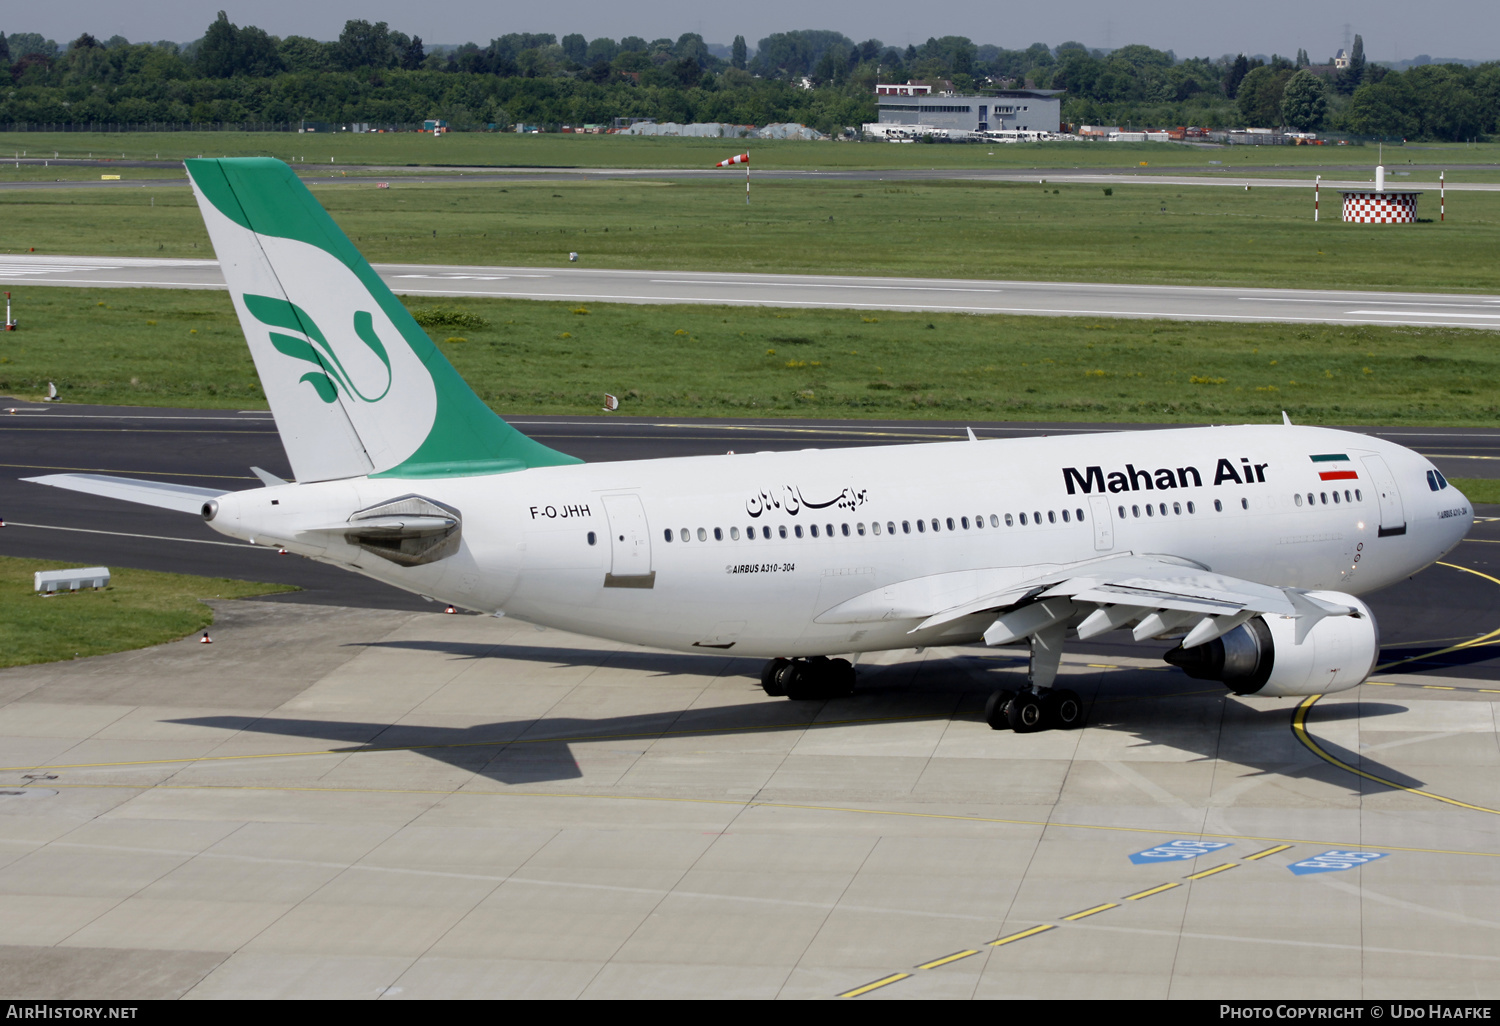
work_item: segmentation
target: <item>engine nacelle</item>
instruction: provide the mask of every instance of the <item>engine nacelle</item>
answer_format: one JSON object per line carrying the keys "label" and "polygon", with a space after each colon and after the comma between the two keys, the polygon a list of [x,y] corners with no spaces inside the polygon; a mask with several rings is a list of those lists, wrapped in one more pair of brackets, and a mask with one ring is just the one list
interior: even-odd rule
{"label": "engine nacelle", "polygon": [[1310,592],[1311,596],[1355,608],[1355,614],[1325,617],[1314,624],[1300,645],[1296,643],[1296,618],[1276,615],[1257,616],[1218,639],[1189,649],[1178,647],[1165,654],[1165,660],[1182,668],[1191,678],[1220,681],[1236,694],[1274,697],[1322,694],[1353,688],[1366,680],[1373,669],[1379,652],[1378,628],[1368,606],[1350,595],[1334,592]]}

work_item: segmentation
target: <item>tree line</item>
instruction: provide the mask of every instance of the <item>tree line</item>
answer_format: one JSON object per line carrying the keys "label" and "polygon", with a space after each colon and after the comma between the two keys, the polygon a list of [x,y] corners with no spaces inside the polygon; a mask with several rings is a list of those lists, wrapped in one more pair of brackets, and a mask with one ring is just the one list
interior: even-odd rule
{"label": "tree line", "polygon": [[1076,42],[1009,49],[950,35],[902,48],[828,31],[775,32],[750,49],[741,35],[728,47],[710,46],[696,32],[670,38],[586,38],[582,34],[510,33],[480,44],[434,47],[378,21],[349,20],[336,41],[274,36],[255,26],[237,26],[221,11],[201,38],[190,43],[131,43],[119,36],[102,41],[85,32],[64,47],[33,33],[0,34],[0,123],[297,122],[408,124],[437,116],[462,129],[604,123],[615,117],[650,117],[661,121],[800,122],[830,133],[876,119],[876,82],[928,81],[962,92],[1017,88],[1062,89],[1064,122],[1147,126],[1284,127],[1415,138],[1469,139],[1500,130],[1500,65],[1429,65],[1395,73],[1366,60],[1358,36],[1346,69],[1312,64],[1304,49],[1295,56],[1187,58],[1139,44],[1104,52]]}

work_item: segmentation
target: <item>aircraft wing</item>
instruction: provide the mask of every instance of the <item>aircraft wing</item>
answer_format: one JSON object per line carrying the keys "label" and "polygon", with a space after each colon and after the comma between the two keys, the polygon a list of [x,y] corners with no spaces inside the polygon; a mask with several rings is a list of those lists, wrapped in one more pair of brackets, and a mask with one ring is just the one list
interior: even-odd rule
{"label": "aircraft wing", "polygon": [[1134,623],[1135,640],[1185,633],[1184,648],[1207,643],[1258,614],[1282,615],[1298,619],[1298,641],[1317,620],[1329,615],[1348,615],[1353,609],[1311,596],[1299,589],[1273,587],[1213,572],[1200,564],[1173,556],[1122,554],[1072,564],[978,570],[913,579],[860,595],[817,616],[817,622],[833,623],[922,618],[910,633],[917,633],[980,614],[994,614],[995,619],[984,635],[991,645],[1013,643],[1059,623],[1075,621],[1080,640]]}
{"label": "aircraft wing", "polygon": [[104,475],[86,474],[54,474],[21,479],[29,482],[188,513],[200,514],[204,503],[228,493],[227,490]]}

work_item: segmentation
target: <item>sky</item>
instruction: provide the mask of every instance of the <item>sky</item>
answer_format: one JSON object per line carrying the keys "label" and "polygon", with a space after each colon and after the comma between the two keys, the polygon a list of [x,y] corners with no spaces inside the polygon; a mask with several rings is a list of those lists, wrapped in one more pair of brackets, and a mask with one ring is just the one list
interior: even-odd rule
{"label": "sky", "polygon": [[485,42],[506,32],[582,33],[585,37],[638,35],[649,39],[697,31],[709,43],[728,43],[739,33],[751,44],[772,32],[810,28],[834,29],[858,41],[873,37],[897,46],[949,34],[1012,48],[1075,39],[1093,48],[1139,43],[1175,51],[1179,57],[1233,53],[1294,55],[1299,47],[1320,63],[1346,43],[1346,31],[1361,34],[1370,60],[1404,60],[1420,55],[1483,60],[1500,58],[1500,5],[1493,0],[1446,0],[1440,12],[1406,0],[1266,0],[1230,3],[1219,0],[1070,0],[1066,3],[997,3],[993,0],[950,0],[934,7],[890,0],[761,0],[751,4],[707,4],[699,0],[552,0],[545,4],[496,4],[491,0],[448,0],[428,6],[404,0],[255,0],[155,0],[148,4],[100,0],[75,0],[28,9],[17,3],[0,4],[0,32],[32,31],[64,43],[87,31],[102,39],[117,34],[134,41],[167,39],[185,42],[199,37],[221,7],[237,25],[254,24],[272,34],[335,39],[347,18],[381,21],[431,43]]}

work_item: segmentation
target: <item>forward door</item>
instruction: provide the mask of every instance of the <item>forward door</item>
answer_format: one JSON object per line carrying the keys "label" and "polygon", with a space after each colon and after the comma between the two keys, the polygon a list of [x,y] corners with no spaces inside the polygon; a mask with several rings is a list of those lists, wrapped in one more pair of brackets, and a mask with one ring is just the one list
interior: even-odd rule
{"label": "forward door", "polygon": [[1362,458],[1372,486],[1378,499],[1380,515],[1378,537],[1401,535],[1406,534],[1406,521],[1403,502],[1393,475],[1382,457],[1375,455],[1369,455]]}

